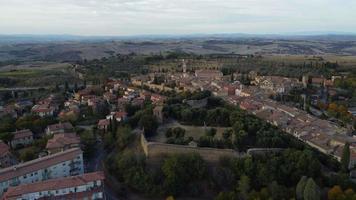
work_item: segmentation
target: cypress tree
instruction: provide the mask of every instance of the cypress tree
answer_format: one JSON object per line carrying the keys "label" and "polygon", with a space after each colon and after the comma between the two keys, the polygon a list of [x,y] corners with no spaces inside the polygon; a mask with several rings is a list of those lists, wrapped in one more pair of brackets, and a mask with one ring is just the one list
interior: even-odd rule
{"label": "cypress tree", "polygon": [[110,117],[109,121],[109,125],[108,129],[111,133],[112,131],[112,126],[113,128],[112,119]]}
{"label": "cypress tree", "polygon": [[344,146],[341,160],[342,170],[345,172],[347,172],[349,167],[350,159],[350,148],[349,143],[346,143]]}
{"label": "cypress tree", "polygon": [[320,190],[317,184],[316,184],[312,178],[309,178],[306,183],[305,188],[303,194],[304,200],[320,200],[321,197]]}
{"label": "cypress tree", "polygon": [[303,200],[304,192],[305,186],[307,181],[307,177],[305,176],[303,176],[298,183],[296,187],[296,196],[297,200]]}

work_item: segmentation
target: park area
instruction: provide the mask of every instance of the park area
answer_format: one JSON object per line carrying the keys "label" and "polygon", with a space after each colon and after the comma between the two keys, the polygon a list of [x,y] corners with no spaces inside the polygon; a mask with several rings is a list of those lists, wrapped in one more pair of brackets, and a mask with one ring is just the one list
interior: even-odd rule
{"label": "park area", "polygon": [[185,130],[185,137],[190,138],[188,137],[193,137],[195,141],[200,139],[199,138],[207,134],[206,133],[206,132],[213,128],[216,129],[216,133],[215,137],[221,140],[223,132],[229,127],[217,127],[201,126],[197,126],[183,125],[176,121],[171,121],[169,122],[161,125],[157,130],[157,134],[149,139],[153,141],[165,143],[167,139],[166,135],[165,135],[168,129],[173,128],[179,127]]}

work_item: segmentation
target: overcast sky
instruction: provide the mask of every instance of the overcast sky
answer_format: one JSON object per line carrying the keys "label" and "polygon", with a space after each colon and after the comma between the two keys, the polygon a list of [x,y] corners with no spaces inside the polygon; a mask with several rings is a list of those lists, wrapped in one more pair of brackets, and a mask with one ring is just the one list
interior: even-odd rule
{"label": "overcast sky", "polygon": [[356,0],[0,0],[0,34],[65,34],[88,35],[131,35],[154,34],[181,34],[204,33],[254,33],[258,34],[267,33],[323,32],[351,32],[356,33]]}

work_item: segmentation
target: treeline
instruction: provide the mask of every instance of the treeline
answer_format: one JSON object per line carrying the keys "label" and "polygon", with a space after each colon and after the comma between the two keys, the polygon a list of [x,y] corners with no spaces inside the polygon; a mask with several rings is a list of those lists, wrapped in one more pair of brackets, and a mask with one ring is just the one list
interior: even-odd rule
{"label": "treeline", "polygon": [[[289,149],[281,153],[243,158],[222,158],[220,162],[212,166],[204,161],[198,154],[180,154],[170,155],[164,158],[153,166],[147,166],[147,161],[143,155],[127,151],[115,155],[109,158],[106,164],[115,177],[136,193],[140,193],[146,196],[153,197],[165,196],[194,197],[207,198],[213,196],[218,200],[227,200],[268,199],[274,199],[278,200],[283,199],[327,199],[328,193],[331,187],[336,186],[344,190],[352,190],[356,185],[351,182],[342,174],[337,174],[330,176],[325,176],[322,172],[321,164],[313,152],[308,150],[301,151],[299,150]],[[125,189],[120,195],[126,195]]]}

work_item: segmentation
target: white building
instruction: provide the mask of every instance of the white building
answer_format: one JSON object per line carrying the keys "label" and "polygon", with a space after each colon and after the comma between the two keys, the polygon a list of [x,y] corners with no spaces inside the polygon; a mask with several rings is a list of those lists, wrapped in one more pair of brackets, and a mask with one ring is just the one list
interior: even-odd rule
{"label": "white building", "polygon": [[47,180],[50,179],[66,177],[70,176],[79,175],[84,173],[83,160],[83,152],[79,148],[69,149],[69,150],[43,157],[27,162],[16,165],[6,168],[0,170],[0,195],[4,192],[11,186],[16,186],[24,184]]}
{"label": "white building", "polygon": [[29,184],[22,185],[14,187],[10,187],[7,192],[3,196],[3,200],[21,200],[44,199],[91,199],[95,200],[100,199],[105,199],[104,192],[104,181],[105,177],[103,172],[94,172],[76,176],[48,180],[46,181]]}

